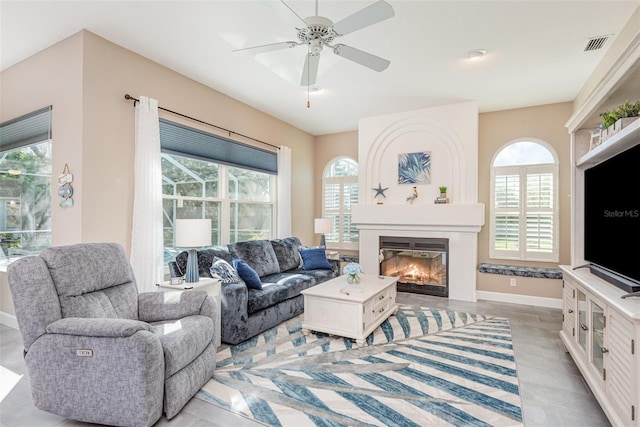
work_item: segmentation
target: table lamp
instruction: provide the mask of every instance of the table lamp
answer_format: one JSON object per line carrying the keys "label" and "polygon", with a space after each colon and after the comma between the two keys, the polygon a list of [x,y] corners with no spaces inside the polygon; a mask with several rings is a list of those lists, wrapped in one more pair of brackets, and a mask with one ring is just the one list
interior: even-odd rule
{"label": "table lamp", "polygon": [[321,234],[320,246],[326,247],[325,234],[332,231],[332,223],[331,219],[323,218],[316,218],[314,221],[314,230],[316,234]]}
{"label": "table lamp", "polygon": [[176,247],[182,247],[189,248],[185,281],[188,283],[194,283],[199,281],[199,272],[197,255],[195,247],[211,246],[211,219],[176,219],[175,224],[175,243]]}

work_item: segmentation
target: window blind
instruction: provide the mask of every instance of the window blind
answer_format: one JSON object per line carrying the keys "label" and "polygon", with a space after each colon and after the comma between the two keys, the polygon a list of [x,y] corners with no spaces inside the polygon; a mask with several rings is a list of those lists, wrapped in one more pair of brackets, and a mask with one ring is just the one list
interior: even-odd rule
{"label": "window blind", "polygon": [[52,138],[51,121],[52,117],[52,105],[0,124],[0,151],[6,151],[39,142],[48,140]]}
{"label": "window blind", "polygon": [[268,151],[196,129],[160,118],[160,139],[162,152],[180,155],[202,160],[213,161],[223,164],[240,167],[271,174],[277,174],[277,153]]}

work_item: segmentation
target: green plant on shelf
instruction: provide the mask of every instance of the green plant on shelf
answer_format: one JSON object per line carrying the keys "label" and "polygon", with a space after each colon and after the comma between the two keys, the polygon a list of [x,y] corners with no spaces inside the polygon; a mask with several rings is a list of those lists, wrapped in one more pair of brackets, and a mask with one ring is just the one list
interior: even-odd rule
{"label": "green plant on shelf", "polygon": [[620,104],[611,111],[606,111],[600,114],[600,117],[602,121],[602,128],[607,128],[615,123],[619,119],[629,117],[636,117],[640,116],[640,101],[633,103],[627,100],[624,104]]}

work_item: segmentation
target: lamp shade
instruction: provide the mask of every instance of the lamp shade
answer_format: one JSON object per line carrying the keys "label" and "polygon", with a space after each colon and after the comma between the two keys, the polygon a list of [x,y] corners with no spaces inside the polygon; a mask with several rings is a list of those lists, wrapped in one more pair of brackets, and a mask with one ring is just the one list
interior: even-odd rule
{"label": "lamp shade", "polygon": [[212,242],[211,237],[211,219],[176,219],[175,224],[175,243],[176,247],[186,247],[193,248],[197,247],[210,246]]}
{"label": "lamp shade", "polygon": [[329,233],[332,231],[332,223],[331,219],[323,218],[316,218],[314,221],[314,231],[316,234],[320,234]]}

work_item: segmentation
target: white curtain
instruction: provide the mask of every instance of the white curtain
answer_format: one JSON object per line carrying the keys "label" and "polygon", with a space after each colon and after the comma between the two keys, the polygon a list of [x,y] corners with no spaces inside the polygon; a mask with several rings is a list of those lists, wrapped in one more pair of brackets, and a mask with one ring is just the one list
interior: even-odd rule
{"label": "white curtain", "polygon": [[278,165],[277,192],[278,196],[277,201],[277,238],[283,238],[291,236],[291,152],[291,148],[284,146],[280,146],[277,157],[278,161]]}
{"label": "white curtain", "polygon": [[137,283],[140,292],[154,290],[155,284],[163,281],[163,245],[162,222],[162,196],[159,121],[157,100],[141,96],[135,107],[135,153],[134,174],[135,180],[131,245],[131,262]]}

